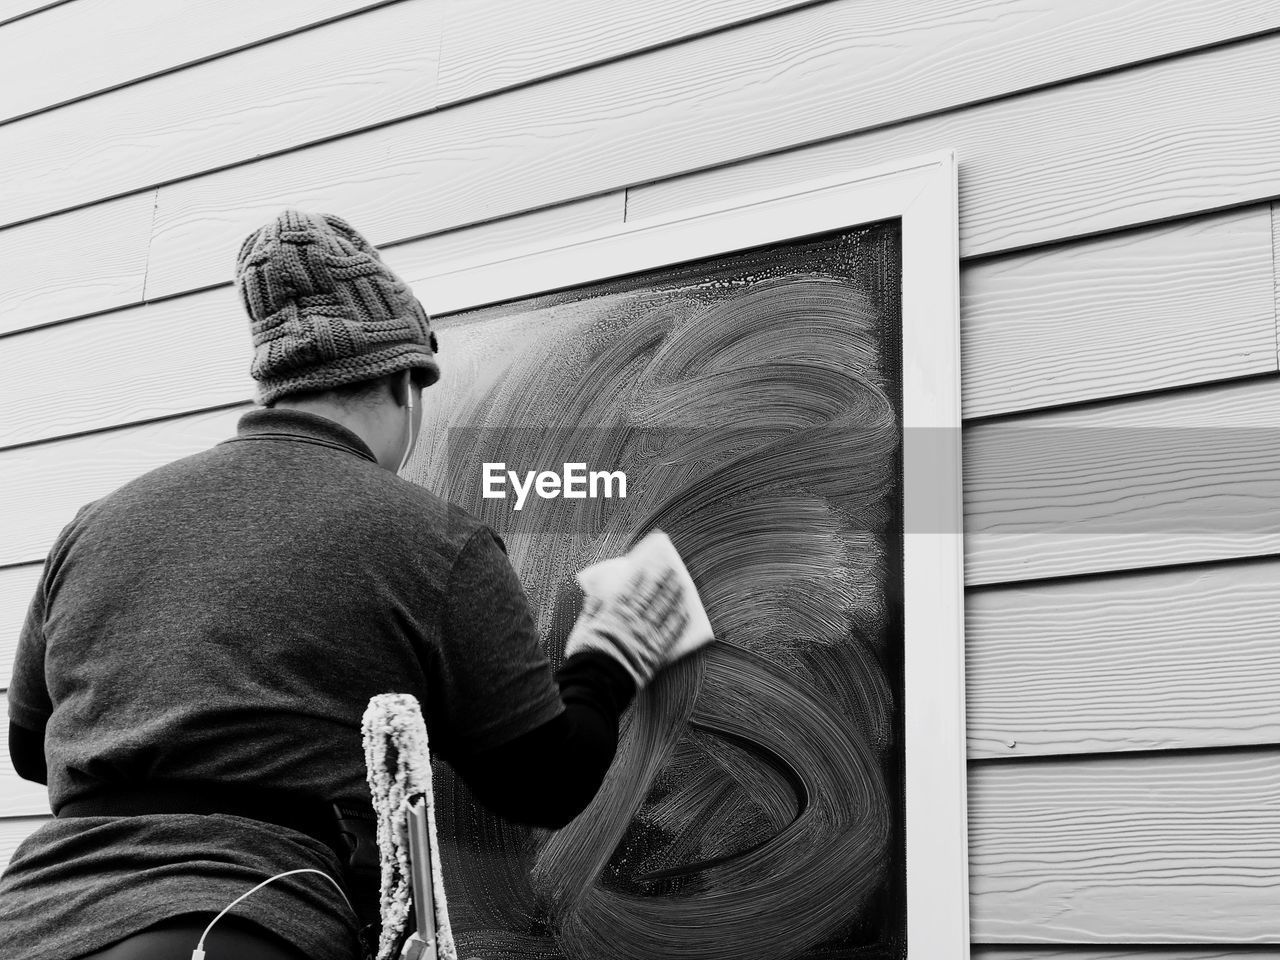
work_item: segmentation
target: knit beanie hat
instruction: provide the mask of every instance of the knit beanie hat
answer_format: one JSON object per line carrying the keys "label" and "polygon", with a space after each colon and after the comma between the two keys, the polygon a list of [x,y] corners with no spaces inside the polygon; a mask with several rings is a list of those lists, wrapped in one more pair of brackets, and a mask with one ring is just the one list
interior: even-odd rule
{"label": "knit beanie hat", "polygon": [[434,355],[438,348],[426,312],[405,283],[383,263],[379,252],[341,217],[288,209],[245,238],[236,261],[236,286],[250,319],[254,352],[250,373],[257,382],[257,401],[264,406],[291,392],[331,389],[415,367],[425,371],[428,386],[440,378]]}

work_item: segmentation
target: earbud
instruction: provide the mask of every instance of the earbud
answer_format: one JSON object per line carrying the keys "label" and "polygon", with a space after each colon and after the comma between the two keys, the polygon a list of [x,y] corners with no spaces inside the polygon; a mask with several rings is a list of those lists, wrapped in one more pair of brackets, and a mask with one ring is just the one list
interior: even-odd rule
{"label": "earbud", "polygon": [[406,370],[405,385],[406,409],[407,409],[405,451],[396,473],[401,473],[409,460],[413,447],[413,417],[414,407],[412,377],[412,370]]}

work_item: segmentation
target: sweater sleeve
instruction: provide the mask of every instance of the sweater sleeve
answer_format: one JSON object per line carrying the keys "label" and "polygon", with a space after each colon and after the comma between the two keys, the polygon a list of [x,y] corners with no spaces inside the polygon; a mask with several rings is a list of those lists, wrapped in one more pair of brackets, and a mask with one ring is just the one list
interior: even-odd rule
{"label": "sweater sleeve", "polygon": [[565,709],[550,720],[504,744],[472,754],[458,756],[453,764],[480,802],[503,818],[526,824],[556,829],[565,825],[585,809],[601,786],[616,751],[618,720],[634,695],[635,685],[630,675],[611,657],[593,650],[572,656],[555,675]]}
{"label": "sweater sleeve", "polygon": [[563,710],[560,694],[527,598],[498,536],[485,527],[470,537],[452,567],[446,590],[438,649],[429,652],[427,719],[433,749],[446,759],[498,746],[541,725]]}
{"label": "sweater sleeve", "polygon": [[449,579],[439,653],[429,677],[427,720],[434,751],[458,771],[480,803],[509,820],[544,827],[561,827],[585,808],[597,791],[616,751],[618,720],[635,693],[635,684],[627,671],[605,654],[590,651],[571,657],[554,675],[525,593],[497,535],[485,527],[471,536],[456,560]]}

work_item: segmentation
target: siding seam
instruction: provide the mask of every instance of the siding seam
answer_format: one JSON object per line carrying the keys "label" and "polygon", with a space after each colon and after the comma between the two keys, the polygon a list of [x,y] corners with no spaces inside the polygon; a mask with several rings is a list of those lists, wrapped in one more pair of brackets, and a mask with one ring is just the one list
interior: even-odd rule
{"label": "siding seam", "polygon": [[154,243],[155,226],[158,210],[160,189],[156,188],[153,198],[153,206],[151,222],[149,226],[147,248],[144,258],[144,273],[141,292],[141,303],[147,303],[147,284],[149,277],[150,262]]}
{"label": "siding seam", "polygon": [[1213,569],[1230,566],[1270,563],[1280,560],[1280,552],[1264,552],[1254,554],[1226,557],[1217,557],[1170,562],[1158,566],[1130,567],[1111,570],[1094,570],[1077,573],[1064,573],[1046,576],[996,581],[966,585],[965,590],[966,597],[972,594],[998,592],[1002,590],[1024,590],[1028,588],[1092,580],[1112,580],[1128,577],[1148,576],[1154,574],[1199,568]]}
{"label": "siding seam", "polygon": [[65,4],[73,1],[71,0],[55,0],[42,6],[29,10],[12,17],[0,21],[0,27],[7,25]]}
{"label": "siding seam", "polygon": [[[234,281],[220,281],[160,295],[153,298],[146,298],[144,276],[144,293],[141,299],[69,316],[40,322],[6,331],[0,332],[0,340],[83,320],[91,319],[136,308],[143,305],[187,297],[231,286]],[[512,214],[490,217],[422,234],[416,234],[378,244],[378,249],[383,252],[418,241],[442,237],[452,233],[528,216],[620,192],[615,188],[574,197],[568,200],[539,205]],[[152,229],[158,212],[158,198],[161,187],[157,187]],[[149,271],[150,250],[154,237],[148,237],[147,265],[145,269]],[[624,199],[624,223],[625,219],[626,188],[622,188]]]}
{"label": "siding seam", "polygon": [[435,75],[432,90],[432,102],[434,108],[439,108],[439,94],[441,87],[441,66],[443,61],[445,42],[454,0],[439,0],[439,27],[437,33],[437,45],[435,61]]}
{"label": "siding seam", "polygon": [[[161,295],[151,300],[140,299],[129,303],[109,306],[79,314],[40,322],[0,333],[0,341],[12,337],[43,330],[82,320],[92,319],[135,308],[150,303],[158,303],[187,296],[192,296],[231,285],[231,281],[222,281],[174,293]],[[379,246],[380,251],[385,246]]]}
{"label": "siding seam", "polygon": [[[1078,411],[1138,402],[1148,398],[1200,390],[1211,391],[1229,384],[1239,384],[1275,378],[1277,374],[1273,371],[1262,372],[1144,390],[1139,392],[1056,403],[1049,403],[1039,407],[965,417],[962,424],[966,427],[1011,423],[1023,418],[1036,416],[1047,412]],[[1022,252],[1036,247],[1022,248]]]}
{"label": "siding seam", "polygon": [[[99,426],[57,436],[24,441],[0,447],[0,456],[13,451],[101,434],[153,424],[184,419],[190,417],[241,407],[255,407],[255,402],[250,396],[245,398],[184,411],[180,413],[168,414],[118,422],[105,426]],[[22,566],[33,561],[18,561],[8,564],[0,564],[0,569],[10,566]]]}
{"label": "siding seam", "polygon": [[0,563],[0,571],[10,570],[39,565],[44,563],[44,560],[34,560],[32,561],[18,561],[14,562]]}
{"label": "siding seam", "polygon": [[463,106],[601,67],[751,26],[764,21],[777,20],[820,6],[846,3],[850,0],[808,0],[781,10],[767,11],[748,18],[718,25],[667,40],[637,47],[616,55],[589,61],[522,81],[492,88],[481,93],[445,102],[439,106],[450,108]]}
{"label": "siding seam", "polygon": [[1069,752],[1023,756],[987,756],[967,758],[967,767],[971,770],[979,767],[1016,766],[1020,767],[1045,764],[1086,764],[1123,763],[1146,758],[1176,758],[1211,754],[1227,756],[1257,754],[1269,754],[1280,757],[1280,742],[1272,742],[1163,747],[1128,750]]}

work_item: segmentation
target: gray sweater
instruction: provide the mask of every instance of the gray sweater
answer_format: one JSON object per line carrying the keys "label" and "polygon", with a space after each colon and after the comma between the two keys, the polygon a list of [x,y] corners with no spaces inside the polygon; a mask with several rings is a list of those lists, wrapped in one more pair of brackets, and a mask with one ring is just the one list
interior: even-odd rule
{"label": "gray sweater", "polygon": [[[412,692],[424,705],[434,753],[448,760],[501,745],[543,724],[564,708],[520,585],[494,533],[464,512],[381,468],[360,438],[331,420],[296,411],[259,408],[243,416],[235,439],[155,470],[82,509],[60,535],[50,554],[21,636],[9,697],[10,718],[30,730],[44,729],[52,810],[107,785],[146,781],[240,783],[330,801],[367,801],[359,723],[368,698],[380,692]],[[327,847],[304,834],[225,814],[57,819],[41,827],[18,850],[0,883],[0,956],[59,960],[92,951],[177,912],[217,910],[268,875],[308,866],[336,875],[337,861]],[[271,885],[236,909],[321,960],[354,956],[354,919],[324,878],[306,874]]]}

